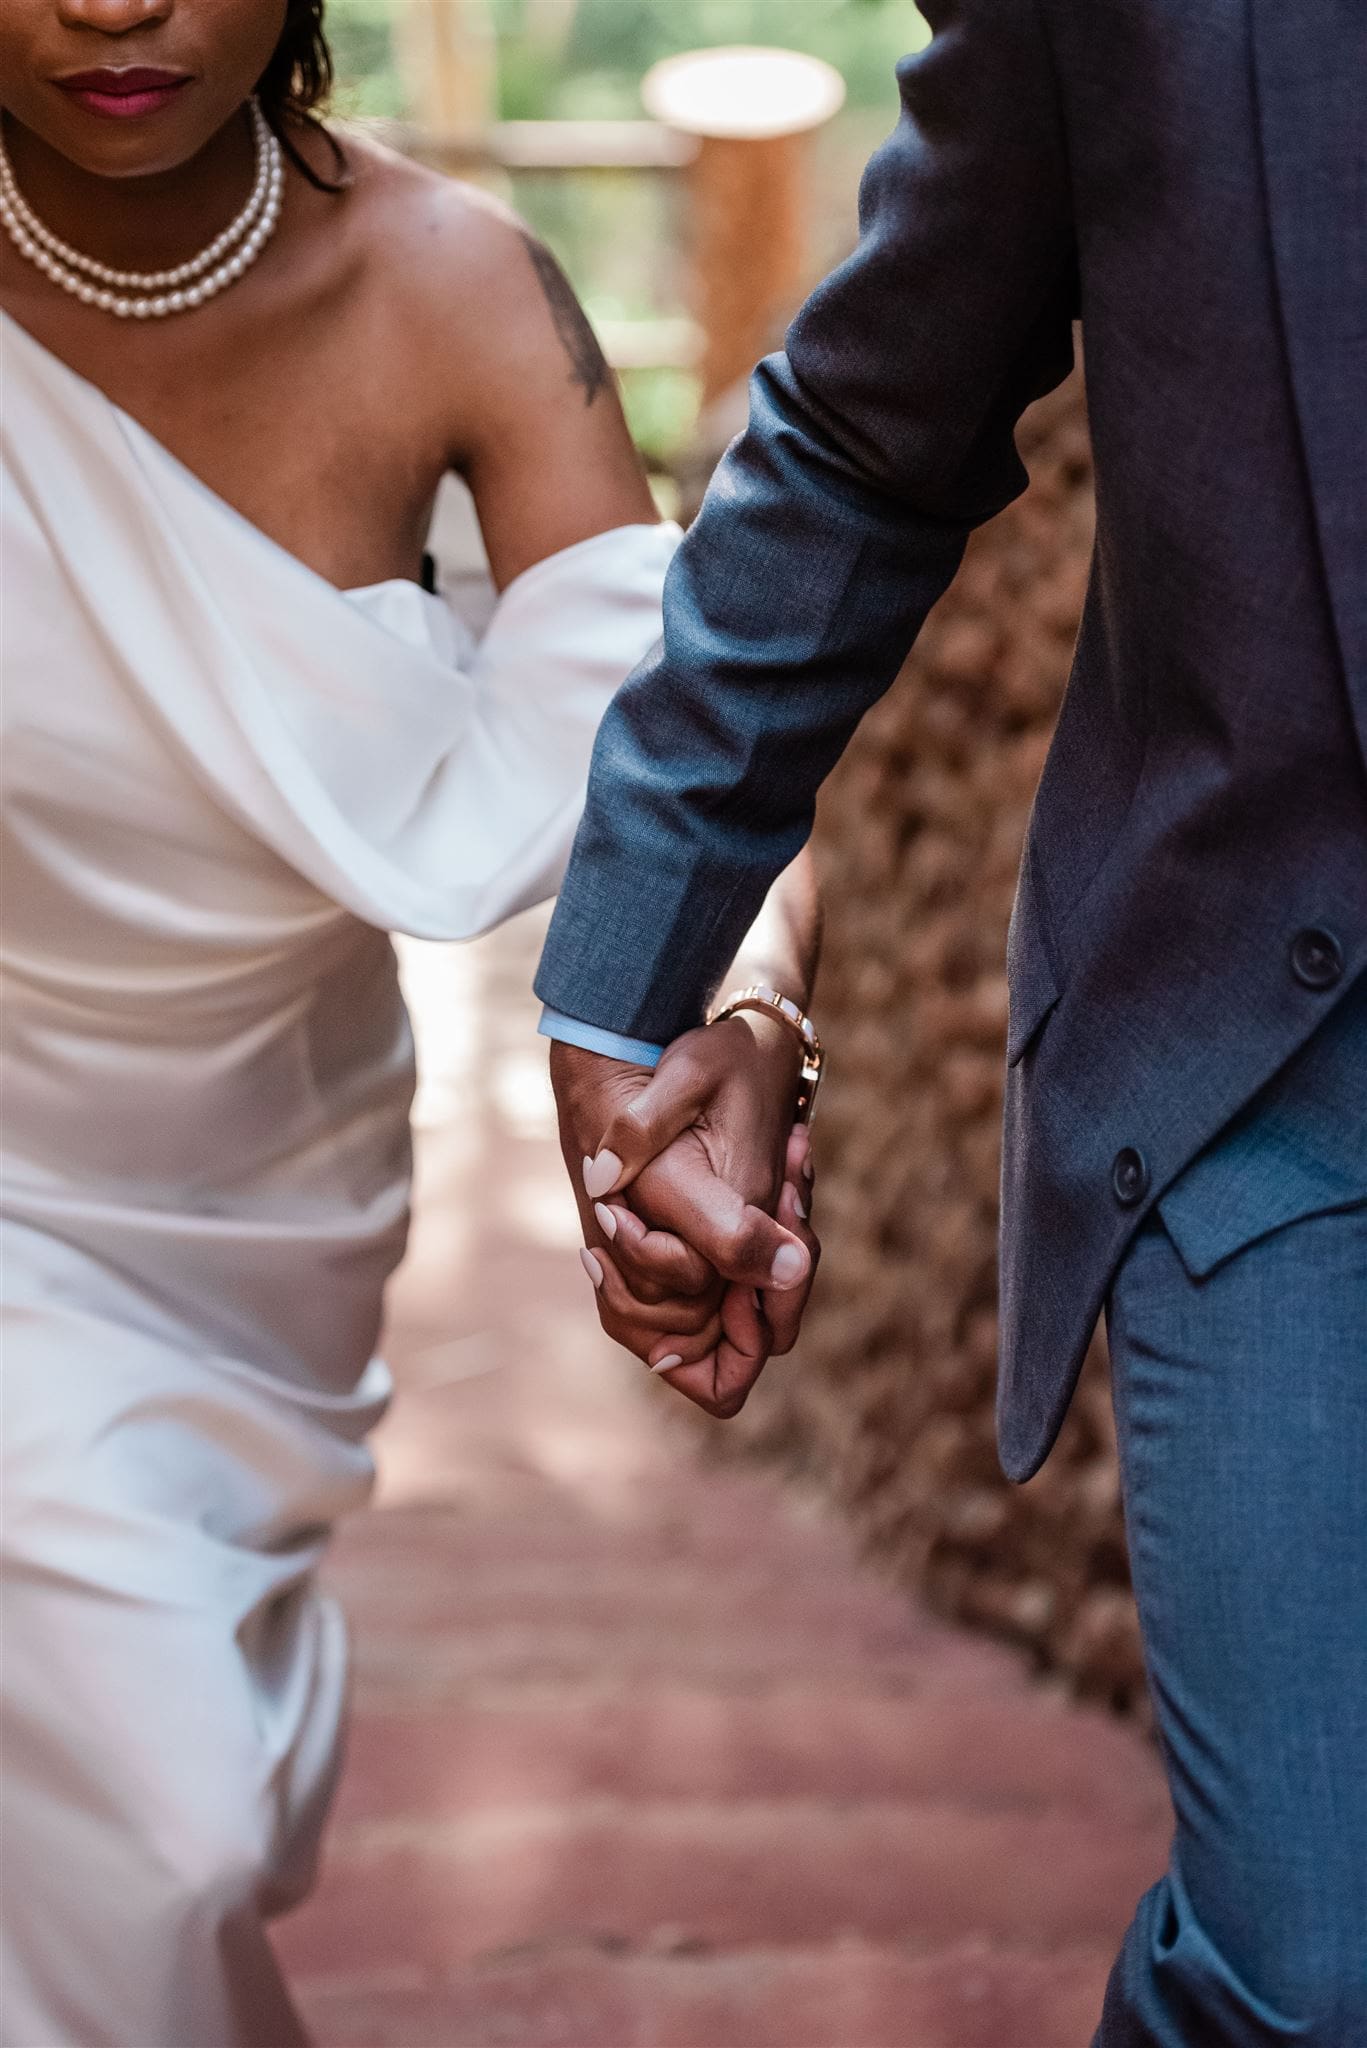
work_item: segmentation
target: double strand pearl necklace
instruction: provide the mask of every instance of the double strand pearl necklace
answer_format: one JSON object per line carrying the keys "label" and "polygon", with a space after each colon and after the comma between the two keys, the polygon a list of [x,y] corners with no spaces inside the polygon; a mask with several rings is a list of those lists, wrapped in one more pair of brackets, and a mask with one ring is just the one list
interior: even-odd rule
{"label": "double strand pearl necklace", "polygon": [[0,221],[20,253],[63,290],[82,303],[122,318],[159,318],[197,308],[237,280],[257,258],[277,226],[282,203],[284,176],[282,149],[254,97],[249,103],[255,153],[255,175],[249,199],[235,218],[198,256],[159,272],[123,272],[98,262],[67,245],[40,221],[19,190],[0,130]]}

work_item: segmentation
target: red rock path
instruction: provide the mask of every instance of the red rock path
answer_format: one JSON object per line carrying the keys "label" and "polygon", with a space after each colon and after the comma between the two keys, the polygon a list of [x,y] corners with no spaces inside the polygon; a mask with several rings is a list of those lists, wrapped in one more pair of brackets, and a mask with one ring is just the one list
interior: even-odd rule
{"label": "red rock path", "polygon": [[317,1898],[281,1929],[281,1946],[321,2048],[1086,2048],[1112,1952],[1136,1897],[1162,1866],[1168,1819],[1161,1778],[1145,1744],[1101,1717],[1065,1708],[1030,1685],[1012,1655],[938,1624],[857,1567],[840,1528],[763,1476],[700,1469],[667,1393],[597,1336],[551,1129],[528,981],[536,921],[475,950],[415,950],[408,967],[428,1073],[420,1106],[420,1226],[394,1298],[389,1344],[402,1394],[382,1436],[378,1507],[339,1540],[333,1573],[354,1618],[357,1688],[351,1758]]}

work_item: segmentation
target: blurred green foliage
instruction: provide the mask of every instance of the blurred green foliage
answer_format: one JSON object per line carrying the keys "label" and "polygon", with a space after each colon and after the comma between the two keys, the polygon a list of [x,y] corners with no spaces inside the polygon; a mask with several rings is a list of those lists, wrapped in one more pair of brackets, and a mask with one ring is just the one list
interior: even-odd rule
{"label": "blurred green foliage", "polygon": [[828,60],[845,76],[851,107],[875,106],[888,100],[891,69],[898,57],[924,40],[925,28],[911,0],[490,0],[500,51],[500,107],[505,118],[616,117],[639,114],[639,81],[652,64],[668,55],[718,44],[749,43],[798,49]]}
{"label": "blurred green foliage", "polygon": [[[718,43],[754,43],[799,49],[827,59],[845,77],[851,110],[889,105],[892,66],[900,55],[921,45],[927,32],[912,0],[486,0],[498,50],[498,111],[504,119],[623,117],[640,114],[639,83],[647,69],[661,57]],[[390,49],[389,23],[406,0],[326,0],[326,26],[334,50],[342,111],[367,115],[397,115],[403,111],[403,92]]]}
{"label": "blurred green foliage", "polygon": [[651,469],[667,471],[675,454],[687,444],[698,417],[698,389],[696,377],[683,370],[663,368],[630,372],[622,378],[624,410],[634,439]]}
{"label": "blurred green foliage", "polygon": [[390,30],[393,0],[326,0],[325,25],[334,61],[337,84],[334,104],[343,115],[396,118],[404,113],[404,93],[392,52]]}

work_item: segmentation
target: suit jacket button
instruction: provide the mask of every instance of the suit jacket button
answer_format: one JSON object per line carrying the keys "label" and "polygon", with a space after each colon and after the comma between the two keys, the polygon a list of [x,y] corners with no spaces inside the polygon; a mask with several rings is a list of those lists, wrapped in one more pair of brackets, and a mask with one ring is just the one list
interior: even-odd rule
{"label": "suit jacket button", "polygon": [[1134,1147],[1126,1147],[1119,1152],[1113,1164],[1112,1185],[1116,1200],[1124,1207],[1131,1207],[1143,1200],[1150,1186],[1150,1171],[1144,1155]]}
{"label": "suit jacket button", "polygon": [[1320,992],[1333,988],[1341,979],[1344,971],[1344,957],[1342,947],[1334,934],[1324,929],[1312,927],[1299,932],[1292,942],[1290,953],[1292,971],[1299,984],[1313,991]]}

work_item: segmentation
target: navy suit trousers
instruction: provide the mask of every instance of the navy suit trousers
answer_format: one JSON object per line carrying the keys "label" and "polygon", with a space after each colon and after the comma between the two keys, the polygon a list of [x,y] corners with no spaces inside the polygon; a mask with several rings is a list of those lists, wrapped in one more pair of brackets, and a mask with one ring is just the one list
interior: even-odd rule
{"label": "navy suit trousers", "polygon": [[1350,994],[1326,1029],[1191,1167],[1133,1242],[1111,1289],[1108,1318],[1129,1543],[1152,1690],[1177,1820],[1170,1870],[1141,1903],[1112,1977],[1096,2048],[1362,2048],[1367,2042],[1367,983]]}

